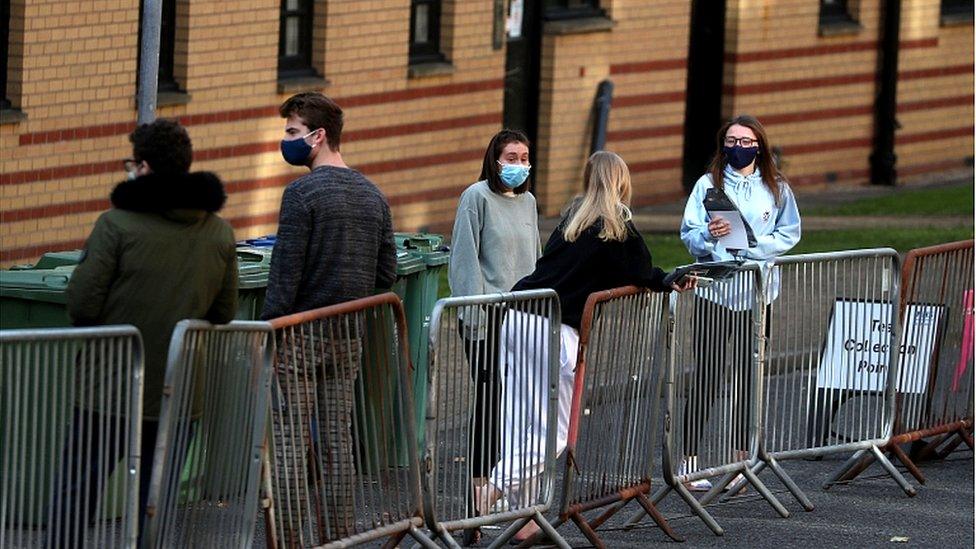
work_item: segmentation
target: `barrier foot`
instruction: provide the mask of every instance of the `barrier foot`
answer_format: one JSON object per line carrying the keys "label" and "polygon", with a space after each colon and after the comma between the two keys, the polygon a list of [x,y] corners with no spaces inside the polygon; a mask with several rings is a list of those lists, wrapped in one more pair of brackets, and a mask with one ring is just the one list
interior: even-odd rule
{"label": "barrier foot", "polygon": [[[737,471],[726,476],[715,486],[701,500],[705,506],[709,503],[721,492],[725,489],[726,481],[731,481],[740,473]],[[727,502],[740,493],[747,483],[747,479],[743,478],[738,480],[728,488],[725,494],[720,500],[720,502]],[[766,465],[765,461],[760,461],[752,467],[753,474],[758,475],[765,469]]]}
{"label": "barrier foot", "polygon": [[[635,526],[642,520],[646,513],[643,508],[636,511],[627,521],[624,527],[625,531],[631,529]],[[653,505],[657,505],[673,488],[671,486],[665,485],[651,496],[650,500]]]}
{"label": "barrier foot", "polygon": [[946,445],[941,449],[937,453],[939,459],[944,459],[954,451],[964,441],[963,434],[964,434],[962,430],[958,430],[952,434],[952,437]]}
{"label": "barrier foot", "polygon": [[556,530],[545,518],[539,511],[536,511],[532,518],[536,523],[548,536],[551,542],[561,549],[572,549],[570,545],[560,536]]}
{"label": "barrier foot", "polygon": [[913,449],[910,456],[917,462],[921,462],[935,459],[938,455],[936,450],[952,437],[955,433],[946,433],[924,445],[921,449]]}
{"label": "barrier foot", "polygon": [[408,533],[405,531],[392,536],[390,536],[382,546],[382,549],[393,549],[399,546],[400,543],[406,535]]}
{"label": "barrier foot", "polygon": [[713,483],[712,487],[700,498],[697,499],[703,506],[708,505],[720,494],[722,494],[728,484],[734,479],[737,474],[742,474],[737,470],[726,474],[720,478],[717,482]]}
{"label": "barrier foot", "polygon": [[959,429],[959,435],[961,439],[966,443],[970,450],[970,451],[974,451],[974,443],[972,433],[967,433],[965,429]]}
{"label": "barrier foot", "polygon": [[872,446],[871,451],[877,460],[885,469],[889,474],[899,485],[908,496],[915,496],[917,492],[915,489],[883,454],[877,446]]}
{"label": "barrier foot", "polygon": [[763,463],[768,463],[770,468],[781,482],[790,492],[805,510],[809,512],[814,510],[814,506],[811,501],[803,491],[798,486],[777,461],[773,458],[769,458]]}
{"label": "barrier foot", "polygon": [[[443,544],[451,549],[460,549],[460,546],[448,530],[440,524],[436,524],[437,530],[433,532],[435,539],[442,540]],[[418,539],[421,544],[425,543]],[[434,546],[438,547],[435,542]]]}
{"label": "barrier foot", "polygon": [[919,483],[924,485],[926,481],[925,477],[916,465],[901,448],[899,445],[890,442],[886,449],[904,465]]}
{"label": "barrier foot", "polygon": [[686,503],[690,508],[712,531],[716,536],[720,536],[724,535],[724,530],[705,509],[683,485],[679,484],[673,487],[673,488]]}
{"label": "barrier foot", "polygon": [[[540,543],[549,538],[548,537],[545,531],[540,531],[522,542],[516,547],[519,549],[526,549]],[[553,528],[558,529],[565,521],[564,517],[559,517],[556,521],[552,522]]]}
{"label": "barrier foot", "polygon": [[489,545],[489,549],[499,549],[505,546],[509,539],[510,539],[523,527],[532,519],[529,518],[521,518],[516,520],[507,528],[503,531],[501,535],[497,538]]}
{"label": "barrier foot", "polygon": [[768,503],[772,506],[774,510],[784,518],[788,518],[790,513],[775,496],[753,472],[750,468],[746,467],[742,472],[745,477]]}
{"label": "barrier foot", "polygon": [[835,484],[839,482],[850,480],[849,472],[852,471],[855,466],[859,466],[858,474],[869,466],[873,462],[874,458],[864,450],[859,450],[852,455],[838,470],[838,471],[821,486],[824,491],[829,490]]}
{"label": "barrier foot", "polygon": [[[410,536],[422,546],[428,549],[439,549],[439,546],[428,536],[423,532],[414,526],[411,526],[409,532]],[[456,541],[454,542],[452,547],[457,547]],[[392,544],[390,548],[396,547],[396,544]],[[453,537],[447,536],[453,542]],[[450,546],[452,543],[445,542]],[[389,540],[392,541],[393,537]]]}
{"label": "barrier foot", "polygon": [[589,522],[590,526],[595,529],[597,529],[631,501],[630,499],[623,499],[609,507],[607,510],[594,520]]}
{"label": "barrier foot", "polygon": [[606,549],[606,546],[601,539],[583,517],[578,512],[573,512],[570,517],[573,522],[596,549]]}
{"label": "barrier foot", "polygon": [[683,537],[677,534],[670,525],[666,518],[660,512],[652,502],[643,494],[639,494],[636,499],[639,504],[643,509],[666,535],[673,540],[679,542],[685,541]]}
{"label": "barrier foot", "polygon": [[499,549],[507,544],[507,542],[513,538],[519,530],[531,521],[533,521],[539,526],[542,531],[522,542],[517,546],[522,547],[529,547],[534,544],[542,541],[542,538],[548,538],[549,541],[561,549],[572,549],[562,536],[560,536],[553,525],[537,510],[533,516],[519,519],[515,521],[497,538],[489,545],[489,549]]}

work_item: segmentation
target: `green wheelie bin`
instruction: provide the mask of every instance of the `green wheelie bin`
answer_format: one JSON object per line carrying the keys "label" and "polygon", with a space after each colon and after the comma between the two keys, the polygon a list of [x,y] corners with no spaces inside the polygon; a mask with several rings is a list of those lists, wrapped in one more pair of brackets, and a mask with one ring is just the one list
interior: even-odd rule
{"label": "green wheelie bin", "polygon": [[[405,466],[409,463],[407,445],[400,434],[383,432],[384,427],[393,424],[391,419],[381,415],[399,409],[399,394],[395,385],[397,364],[390,360],[391,356],[382,346],[371,342],[390,342],[388,327],[393,325],[394,319],[388,318],[367,319],[363,350],[363,366],[356,382],[355,394],[357,401],[354,405],[361,438],[358,444],[364,456],[369,456],[363,461],[367,471],[373,472],[374,467]],[[406,298],[409,281],[425,270],[423,259],[409,252],[397,249],[397,278],[392,289],[402,300]],[[408,319],[408,334],[411,329]],[[360,402],[360,395],[364,401]]]}
{"label": "green wheelie bin", "polygon": [[428,342],[432,310],[438,298],[439,280],[449,261],[449,251],[443,245],[442,235],[419,233],[396,233],[395,238],[398,250],[404,250],[423,260],[425,269],[406,279],[406,286],[403,300],[408,324],[411,359],[414,368],[413,387],[418,444],[418,448],[422,449],[425,443],[426,411],[428,384]]}

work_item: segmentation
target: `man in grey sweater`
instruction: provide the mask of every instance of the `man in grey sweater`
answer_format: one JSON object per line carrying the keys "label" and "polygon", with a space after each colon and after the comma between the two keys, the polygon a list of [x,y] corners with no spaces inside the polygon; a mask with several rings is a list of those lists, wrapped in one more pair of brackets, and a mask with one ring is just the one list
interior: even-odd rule
{"label": "man in grey sweater", "polygon": [[[301,93],[289,98],[279,109],[286,121],[281,151],[287,163],[309,167],[310,172],[289,184],[283,194],[266,298],[261,319],[270,319],[372,295],[376,288],[390,288],[396,278],[396,256],[390,208],[381,191],[366,177],[345,165],[339,150],[343,119],[342,108],[321,93]],[[275,456],[274,479],[279,513],[285,532],[284,544],[301,543],[310,530],[309,514],[314,507],[320,510],[314,521],[324,537],[317,544],[347,537],[356,531],[353,494],[356,472],[352,455],[351,416],[354,387],[362,355],[361,320],[357,317],[345,322],[335,319],[316,321],[293,331],[285,330],[279,335],[276,382],[283,401],[272,410]],[[305,455],[317,455],[318,465],[306,464]],[[316,421],[318,436],[313,440],[310,427]],[[310,506],[310,501],[326,502],[325,506]],[[319,495],[310,494],[318,485],[323,490]],[[280,493],[284,486],[290,487],[287,494]],[[319,479],[308,478],[317,472]]]}

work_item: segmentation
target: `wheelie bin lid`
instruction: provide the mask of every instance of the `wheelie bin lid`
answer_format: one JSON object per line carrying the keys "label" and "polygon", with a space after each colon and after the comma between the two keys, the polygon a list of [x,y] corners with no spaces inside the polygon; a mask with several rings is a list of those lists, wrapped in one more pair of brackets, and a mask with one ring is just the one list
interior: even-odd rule
{"label": "wheelie bin lid", "polygon": [[74,265],[66,265],[51,269],[8,270],[0,271],[0,296],[28,300],[62,304],[66,304],[66,288],[75,267]]}
{"label": "wheelie bin lid", "polygon": [[398,277],[404,277],[427,269],[423,257],[412,251],[398,249],[396,253],[397,263],[397,273]]}
{"label": "wheelie bin lid", "polygon": [[396,233],[395,238],[398,249],[405,249],[420,254],[424,262],[427,267],[435,267],[448,264],[450,255],[449,249],[443,245],[443,235],[424,233]]}
{"label": "wheelie bin lid", "polygon": [[238,289],[247,289],[266,288],[268,281],[272,251],[271,247],[245,246],[239,245],[236,252],[238,260]]}
{"label": "wheelie bin lid", "polygon": [[426,233],[395,233],[394,237],[397,247],[403,249],[413,249],[424,252],[434,251],[442,246],[444,238],[442,235]]}
{"label": "wheelie bin lid", "polygon": [[62,266],[72,266],[76,265],[80,262],[82,250],[70,250],[44,253],[38,261],[34,264],[19,265],[11,267],[11,270],[37,270],[52,269]]}
{"label": "wheelie bin lid", "polygon": [[238,245],[244,244],[249,246],[260,247],[273,247],[276,242],[276,235],[266,235],[264,236],[246,240]]}

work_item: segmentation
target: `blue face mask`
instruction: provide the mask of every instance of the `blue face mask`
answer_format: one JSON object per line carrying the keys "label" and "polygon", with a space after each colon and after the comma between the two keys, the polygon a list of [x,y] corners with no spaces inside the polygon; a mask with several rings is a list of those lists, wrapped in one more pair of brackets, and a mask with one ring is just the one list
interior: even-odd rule
{"label": "blue face mask", "polygon": [[723,152],[729,164],[736,170],[742,169],[750,165],[755,159],[759,151],[759,147],[752,147],[746,148],[736,145],[732,147],[724,146]]}
{"label": "blue face mask", "polygon": [[501,167],[500,174],[500,178],[504,185],[511,189],[517,188],[525,182],[529,174],[531,166],[527,166],[519,164],[503,164],[499,162]]}
{"label": "blue face mask", "polygon": [[303,166],[307,165],[307,161],[313,147],[304,140],[313,134],[318,130],[314,130],[303,137],[297,139],[287,140],[281,140],[280,147],[282,156],[287,163],[297,166]]}

